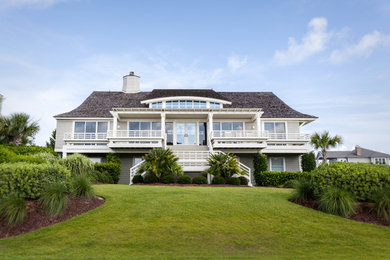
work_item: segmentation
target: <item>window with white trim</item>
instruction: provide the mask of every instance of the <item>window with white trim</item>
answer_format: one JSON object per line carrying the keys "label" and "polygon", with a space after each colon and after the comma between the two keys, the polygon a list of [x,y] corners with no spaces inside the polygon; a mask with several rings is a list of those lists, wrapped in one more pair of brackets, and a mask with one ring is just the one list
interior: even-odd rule
{"label": "window with white trim", "polygon": [[213,122],[213,130],[216,131],[222,130],[223,131],[231,131],[233,130],[238,131],[243,130],[243,122]]}
{"label": "window with white trim", "polygon": [[210,102],[210,108],[213,109],[217,109],[221,108],[221,104],[220,103]]}
{"label": "window with white trim", "polygon": [[386,164],[386,159],[384,158],[375,158],[375,163],[378,164]]}
{"label": "window with white trim", "polygon": [[77,139],[105,139],[107,134],[108,126],[108,122],[86,121],[77,121],[75,122],[74,123],[74,138]]}
{"label": "window with white trim", "polygon": [[285,165],[284,167],[285,162],[284,161],[284,157],[271,157],[270,160],[270,170],[273,172],[281,172],[285,171]]}
{"label": "window with white trim", "polygon": [[162,102],[155,102],[153,103],[152,104],[152,108],[162,108]]}
{"label": "window with white trim", "polygon": [[129,130],[136,130],[134,131],[141,130],[161,130],[161,124],[160,122],[140,121],[131,121],[133,122],[129,122]]}
{"label": "window with white trim", "polygon": [[[169,109],[193,109],[206,108],[206,101],[188,100],[174,100],[172,101],[166,101],[165,104],[166,108]],[[154,102],[153,104],[152,102],[152,108],[153,106]]]}
{"label": "window with white trim", "polygon": [[264,129],[270,136],[270,138],[275,139],[285,139],[286,137],[286,123],[284,122],[264,122]]}

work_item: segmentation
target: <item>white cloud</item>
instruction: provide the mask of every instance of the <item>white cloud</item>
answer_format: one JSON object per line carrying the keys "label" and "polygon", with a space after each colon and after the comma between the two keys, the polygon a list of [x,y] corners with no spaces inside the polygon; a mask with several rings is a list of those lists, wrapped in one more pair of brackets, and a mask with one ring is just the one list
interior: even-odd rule
{"label": "white cloud", "polygon": [[375,48],[388,45],[390,42],[390,35],[385,35],[377,31],[373,31],[372,33],[367,34],[363,36],[357,44],[353,44],[348,46],[344,49],[340,50],[334,50],[331,54],[329,60],[332,63],[340,63],[354,57],[368,57],[373,52]]}
{"label": "white cloud", "polygon": [[235,72],[240,69],[244,67],[247,63],[247,56],[241,57],[237,55],[233,55],[229,57],[228,56],[227,65],[228,67],[231,72]]}
{"label": "white cloud", "polygon": [[332,37],[332,32],[327,32],[327,19],[322,17],[318,17],[311,20],[308,25],[308,31],[306,35],[302,38],[302,42],[300,44],[296,42],[295,38],[290,37],[288,43],[289,47],[286,51],[282,51],[276,50],[274,58],[279,64],[284,65],[295,64],[303,61],[313,55],[323,51],[326,47],[326,45]]}

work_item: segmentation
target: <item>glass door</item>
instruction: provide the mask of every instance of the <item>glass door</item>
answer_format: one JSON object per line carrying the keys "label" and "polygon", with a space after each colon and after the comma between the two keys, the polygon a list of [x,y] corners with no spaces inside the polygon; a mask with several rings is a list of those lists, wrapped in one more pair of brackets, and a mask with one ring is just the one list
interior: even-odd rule
{"label": "glass door", "polygon": [[196,138],[197,133],[196,128],[196,123],[176,123],[176,144],[179,145],[196,145],[197,137]]}

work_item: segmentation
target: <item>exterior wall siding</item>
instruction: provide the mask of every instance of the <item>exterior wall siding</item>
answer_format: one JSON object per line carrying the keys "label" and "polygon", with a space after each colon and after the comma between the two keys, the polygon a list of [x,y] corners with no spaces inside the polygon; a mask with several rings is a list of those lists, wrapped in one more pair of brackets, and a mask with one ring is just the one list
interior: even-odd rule
{"label": "exterior wall siding", "polygon": [[56,134],[55,151],[61,150],[64,144],[64,134],[68,132],[72,132],[73,130],[73,120],[69,120],[63,119],[65,120],[59,119],[57,121]]}
{"label": "exterior wall siding", "polygon": [[287,132],[290,133],[300,133],[300,129],[299,122],[287,122]]}

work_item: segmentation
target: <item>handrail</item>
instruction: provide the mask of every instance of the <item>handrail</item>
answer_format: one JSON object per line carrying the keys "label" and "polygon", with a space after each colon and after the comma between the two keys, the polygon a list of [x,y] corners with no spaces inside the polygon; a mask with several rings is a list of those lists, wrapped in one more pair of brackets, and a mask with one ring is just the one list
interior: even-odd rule
{"label": "handrail", "polygon": [[163,134],[161,130],[120,130],[112,131],[114,130],[109,130],[107,133],[107,137],[110,138],[163,138]]}
{"label": "handrail", "polygon": [[272,133],[268,131],[246,130],[213,130],[215,131],[211,131],[211,138],[267,138],[273,140],[310,140],[310,135],[305,133]]}
{"label": "handrail", "polygon": [[64,134],[64,139],[67,140],[106,140],[107,138],[107,133],[79,133],[69,132]]}
{"label": "handrail", "polygon": [[138,169],[144,161],[143,159],[142,161],[136,164],[132,167],[130,169],[130,180],[129,185],[132,185],[133,183],[132,181],[134,177],[137,173]]}

